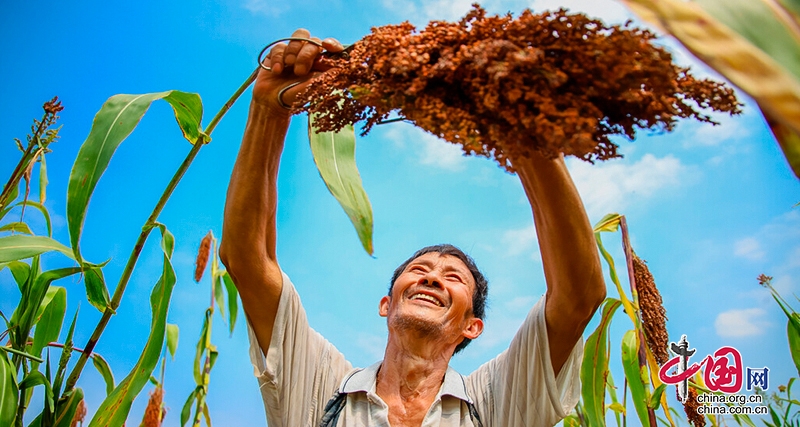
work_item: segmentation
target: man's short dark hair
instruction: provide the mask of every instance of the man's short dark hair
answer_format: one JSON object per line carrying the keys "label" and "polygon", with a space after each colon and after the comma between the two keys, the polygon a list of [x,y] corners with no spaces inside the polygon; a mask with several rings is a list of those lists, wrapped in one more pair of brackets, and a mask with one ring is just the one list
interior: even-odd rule
{"label": "man's short dark hair", "polygon": [[[437,253],[441,255],[453,256],[459,259],[466,265],[473,277],[475,284],[475,290],[473,294],[472,309],[472,314],[483,321],[485,314],[485,309],[488,292],[488,282],[471,257],[455,246],[448,244],[442,244],[438,245],[428,246],[417,251],[395,270],[391,279],[389,290],[390,297],[395,282],[409,264],[414,260],[428,253]],[[464,338],[462,342],[456,347],[454,354],[458,353],[470,343],[472,339]]]}

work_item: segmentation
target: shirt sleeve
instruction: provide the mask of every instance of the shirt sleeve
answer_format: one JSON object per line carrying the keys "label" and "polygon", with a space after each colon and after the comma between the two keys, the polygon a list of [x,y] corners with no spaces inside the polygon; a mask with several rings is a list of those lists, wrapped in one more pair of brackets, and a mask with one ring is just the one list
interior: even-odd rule
{"label": "shirt sleeve", "polygon": [[283,285],[269,348],[265,358],[248,321],[248,331],[250,343],[250,356],[260,388],[265,407],[268,425],[274,427],[316,426],[323,414],[324,406],[331,397],[346,373],[352,369],[351,365],[337,349],[309,326],[305,312],[295,288],[287,276],[283,272]]}
{"label": "shirt sleeve", "polygon": [[513,339],[508,349],[467,376],[467,387],[485,427],[496,426],[553,426],[570,412],[580,399],[580,368],[583,352],[583,340],[579,339],[556,378],[551,364],[545,317],[545,297],[542,297],[531,310],[522,326]]}

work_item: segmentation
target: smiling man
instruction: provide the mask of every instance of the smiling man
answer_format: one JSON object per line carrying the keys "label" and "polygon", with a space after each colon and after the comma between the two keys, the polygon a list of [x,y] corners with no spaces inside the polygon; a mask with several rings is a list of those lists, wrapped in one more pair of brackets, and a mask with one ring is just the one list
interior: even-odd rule
{"label": "smiling man", "polygon": [[[335,39],[325,39],[320,48],[311,43],[295,41],[274,47],[265,63],[271,70],[261,70],[255,85],[247,126],[231,179],[225,211],[221,257],[238,288],[250,326],[251,354],[271,427],[322,426],[426,426],[553,426],[572,409],[579,399],[579,372],[584,328],[606,295],[592,229],[563,160],[537,156],[511,159],[530,202],[541,249],[547,292],[529,313],[507,350],[465,377],[448,367],[451,356],[482,334],[487,282],[471,258],[450,244],[423,248],[396,269],[391,280],[389,293],[380,300],[379,314],[387,319],[388,340],[383,360],[365,369],[354,369],[341,353],[308,325],[306,315],[294,286],[278,265],[276,254],[276,184],[280,158],[292,111],[287,109],[316,73],[327,71],[317,60],[323,50],[338,52],[343,48]],[[306,30],[296,30],[294,37],[310,37]]]}

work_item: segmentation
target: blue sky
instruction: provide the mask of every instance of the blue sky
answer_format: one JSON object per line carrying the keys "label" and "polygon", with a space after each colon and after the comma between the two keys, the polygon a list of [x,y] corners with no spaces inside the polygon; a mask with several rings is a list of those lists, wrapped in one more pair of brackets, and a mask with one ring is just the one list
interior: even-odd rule
{"label": "blue sky", "polygon": [[[290,130],[280,172],[278,257],[305,302],[311,325],[343,351],[355,365],[368,365],[381,357],[387,330],[376,309],[394,267],[421,246],[447,241],[472,254],[491,282],[486,332],[451,363],[466,374],[504,349],[531,306],[546,291],[530,211],[519,181],[487,160],[460,156],[458,149],[403,123],[379,127],[358,143],[357,157],[364,185],[373,205],[375,221],[375,258],[365,255],[348,220],[318,177],[308,146],[305,117],[296,117]],[[787,298],[800,288],[800,208],[791,207],[800,200],[800,188],[751,100],[740,94],[746,105],[743,116],[721,118],[721,127],[682,121],[674,134],[641,133],[635,142],[620,141],[625,158],[594,165],[567,160],[593,223],[610,211],[626,214],[635,250],[647,261],[665,300],[671,338],[685,334],[701,356],[728,344],[742,351],[745,366],[769,368],[774,386],[796,374],[787,350],[784,316],[755,278],[763,272],[775,277],[774,284]],[[419,26],[432,19],[458,19],[468,10],[470,1],[299,1],[276,4],[264,0],[204,1],[160,2],[11,2],[0,17],[0,95],[0,174],[7,176],[19,157],[11,138],[24,139],[33,117],[41,117],[41,104],[57,94],[64,103],[61,137],[47,159],[50,181],[47,204],[54,219],[55,238],[68,242],[65,214],[66,182],[77,151],[89,131],[94,114],[110,95],[177,89],[201,94],[208,120],[254,68],[260,48],[300,27],[350,43],[368,33],[371,27],[409,20]],[[160,219],[177,236],[174,263],[179,278],[168,319],[182,328],[177,357],[166,366],[167,425],[177,425],[182,404],[194,386],[191,365],[208,296],[209,278],[197,285],[192,280],[194,257],[201,238],[210,228],[219,238],[227,184],[246,119],[249,91],[225,118],[180,185]],[[119,148],[91,201],[82,242],[84,256],[96,262],[112,259],[104,273],[112,289],[145,219],[188,149],[166,104],[156,102],[131,137]],[[247,354],[248,342],[242,322],[229,338],[217,316],[213,340],[221,353],[211,378],[209,405],[216,426],[265,425],[263,408]],[[148,243],[120,308],[96,349],[110,361],[118,381],[134,366],[150,323],[149,292],[161,271],[156,235]],[[491,12],[552,9],[563,5],[617,23],[632,17],[621,5],[610,0],[534,1],[498,0],[483,4]],[[100,314],[86,303],[81,284],[67,279],[58,284],[68,288],[69,316],[81,305],[75,344],[84,345]],[[101,378],[89,367],[81,379],[91,414],[105,396]],[[9,273],[0,271],[0,310],[9,314],[20,297]],[[693,64],[696,74],[712,75],[667,38],[664,42],[682,64]],[[630,326],[620,313],[612,325],[612,346]],[[134,403],[130,420],[141,420],[147,391]],[[603,236],[621,264],[619,234]],[[50,269],[66,262],[53,254],[44,260]],[[26,218],[41,226],[33,211]]]}

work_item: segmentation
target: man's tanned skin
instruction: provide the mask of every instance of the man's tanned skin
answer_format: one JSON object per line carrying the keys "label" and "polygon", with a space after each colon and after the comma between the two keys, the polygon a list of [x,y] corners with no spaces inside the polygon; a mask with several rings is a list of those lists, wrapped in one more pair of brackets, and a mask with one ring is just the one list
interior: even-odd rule
{"label": "man's tanned skin", "polygon": [[[276,256],[276,220],[278,167],[291,114],[278,104],[278,91],[294,82],[302,83],[284,93],[283,101],[290,105],[315,74],[326,70],[316,60],[323,49],[309,43],[292,41],[275,47],[266,62],[272,71],[262,70],[257,78],[245,133],[229,186],[220,255],[238,288],[246,314],[263,353],[268,351],[283,284]],[[389,406],[389,420],[392,426],[419,426],[441,387],[449,361],[463,338],[476,339],[483,330],[483,321],[472,314],[472,295],[475,290],[475,281],[466,265],[456,257],[433,252],[420,256],[405,268],[394,284],[391,294],[380,299],[379,314],[387,319],[389,334],[385,355],[377,377],[377,393]],[[534,153],[530,158],[511,158],[531,205],[542,255],[547,288],[545,311],[551,363],[557,376],[588,322],[605,297],[605,288],[593,233],[582,203],[562,158],[548,159]],[[322,40],[324,50],[337,53],[344,48],[337,40]],[[311,37],[308,31],[301,29],[294,32],[293,37]]]}

